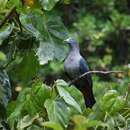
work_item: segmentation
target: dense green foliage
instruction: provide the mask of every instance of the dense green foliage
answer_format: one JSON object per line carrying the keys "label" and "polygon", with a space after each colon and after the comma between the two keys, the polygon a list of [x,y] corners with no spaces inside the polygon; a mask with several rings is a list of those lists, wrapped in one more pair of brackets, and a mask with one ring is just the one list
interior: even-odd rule
{"label": "dense green foliage", "polygon": [[[129,53],[130,51],[130,2],[127,0],[81,0],[8,0],[0,0],[0,129],[2,129],[2,121],[7,119],[11,130],[47,130],[51,129],[58,130],[84,130],[88,129],[107,130],[126,130],[130,128],[130,84],[130,57]],[[93,75],[93,84],[94,94],[96,98],[96,103],[92,109],[86,108],[85,105],[83,96],[81,92],[73,86],[69,86],[67,77],[64,73],[63,62],[68,52],[68,47],[63,41],[70,36],[74,37],[80,43],[81,53],[87,60],[92,70],[120,70],[126,72],[109,75]]]}

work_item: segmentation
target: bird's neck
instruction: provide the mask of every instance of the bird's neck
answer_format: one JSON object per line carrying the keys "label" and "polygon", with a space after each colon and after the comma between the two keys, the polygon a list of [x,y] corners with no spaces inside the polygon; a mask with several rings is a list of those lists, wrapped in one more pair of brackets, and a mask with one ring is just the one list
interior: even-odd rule
{"label": "bird's neck", "polygon": [[73,54],[78,54],[76,55],[80,54],[80,53],[79,49],[75,48],[71,48],[70,53]]}
{"label": "bird's neck", "polygon": [[79,48],[74,48],[76,47],[72,48],[71,49],[68,57],[75,57],[75,58],[79,56],[80,55],[80,51]]}
{"label": "bird's neck", "polygon": [[80,49],[79,50],[79,46],[76,42],[75,44],[71,44],[71,52],[75,52],[79,53]]}

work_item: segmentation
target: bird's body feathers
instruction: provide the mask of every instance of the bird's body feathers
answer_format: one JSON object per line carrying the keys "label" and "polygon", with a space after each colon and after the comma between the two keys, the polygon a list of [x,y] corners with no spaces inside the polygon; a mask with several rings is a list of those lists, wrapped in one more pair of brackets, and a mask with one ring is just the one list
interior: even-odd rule
{"label": "bird's body feathers", "polygon": [[[79,48],[75,40],[75,43],[73,39],[73,43],[72,44],[72,40],[70,45],[71,47],[71,49],[69,54],[64,63],[64,68],[66,72],[69,76],[72,79],[76,78],[81,75],[84,74],[84,73],[89,71],[89,68],[86,62],[82,56],[80,55]],[[94,105],[95,101],[95,100],[92,89],[92,79],[91,74],[89,74],[80,79],[75,82],[76,87],[83,93],[85,100],[86,106],[91,108]]]}
{"label": "bird's body feathers", "polygon": [[79,67],[80,63],[78,62],[81,58],[82,57],[78,54],[75,54],[75,52],[73,53],[74,52],[70,53],[70,54],[65,61],[64,66],[65,66],[65,70],[69,75],[71,78],[75,78],[75,77],[80,75],[80,72]]}

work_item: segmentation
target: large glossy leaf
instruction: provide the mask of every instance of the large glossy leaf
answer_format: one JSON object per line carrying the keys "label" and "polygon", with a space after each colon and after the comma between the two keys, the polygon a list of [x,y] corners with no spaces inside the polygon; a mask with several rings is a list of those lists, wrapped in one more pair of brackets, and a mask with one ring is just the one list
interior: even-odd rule
{"label": "large glossy leaf", "polygon": [[65,127],[67,127],[69,119],[69,112],[67,106],[63,100],[61,99],[54,100],[52,99],[47,99],[45,102],[45,108],[46,108],[49,120],[50,121],[58,123]]}
{"label": "large glossy leaf", "polygon": [[23,51],[25,52],[32,49],[34,46],[35,44],[35,47],[37,43],[34,36],[31,34],[27,32],[20,32],[16,34],[16,37],[14,42],[16,43],[17,47],[19,50],[20,51],[24,52]]}
{"label": "large glossy leaf", "polygon": [[41,65],[48,63],[48,61],[53,60],[54,56],[54,49],[55,49],[53,41],[52,43],[50,42],[45,41],[47,42],[45,42],[41,40],[40,43],[40,45],[37,52],[38,58]]}
{"label": "large glossy leaf", "polygon": [[86,109],[84,99],[82,94],[77,88],[73,86],[69,87],[67,83],[65,81],[61,80],[57,80],[56,83],[56,84],[58,91],[59,95],[65,100],[65,102],[74,108],[75,108],[75,111],[76,109],[79,113],[83,113],[82,112],[85,107]]}
{"label": "large glossy leaf", "polygon": [[85,101],[83,95],[75,86],[70,86],[72,87],[66,87],[66,89],[75,100],[77,102],[79,102],[77,103],[81,106],[80,107],[82,110],[83,112],[86,108]]}
{"label": "large glossy leaf", "polygon": [[61,1],[59,0],[39,0],[44,10],[48,10],[48,11],[52,9],[58,1]]}
{"label": "large glossy leaf", "polygon": [[45,101],[46,99],[51,98],[51,88],[48,86],[40,82],[33,84],[31,94],[31,99],[33,104],[36,109],[37,107],[37,112],[39,110],[43,110]]}
{"label": "large glossy leaf", "polygon": [[33,124],[33,123],[37,118],[38,120],[39,115],[38,114],[36,115],[33,117],[32,117],[28,115],[24,116],[18,123],[18,129],[23,130]]}
{"label": "large glossy leaf", "polygon": [[6,72],[2,70],[0,70],[0,103],[3,107],[3,108],[7,109],[6,108],[8,104],[9,99],[10,100],[12,93],[11,92],[11,88],[9,78]]}
{"label": "large glossy leaf", "polygon": [[22,23],[28,31],[32,33],[40,43],[39,47],[37,50],[37,54],[40,64],[44,64],[48,63],[48,61],[55,59],[62,60],[64,59],[67,53],[67,49],[63,43],[63,41],[67,36],[67,31],[64,26],[60,19],[56,17],[49,15],[44,15],[37,12],[33,12],[33,13],[26,15],[22,15],[21,17],[21,21]]}
{"label": "large glossy leaf", "polygon": [[23,80],[24,82],[29,80],[33,78],[36,74],[38,70],[39,66],[39,64],[37,58],[34,53],[35,52],[31,51],[27,53],[26,54],[23,59],[21,63],[21,64],[18,65],[16,69],[17,73],[16,75],[18,76],[16,77],[20,79],[18,80]]}
{"label": "large glossy leaf", "polygon": [[[26,98],[24,102],[23,111],[26,111],[30,116],[33,116],[36,115],[36,113],[38,113],[40,111],[41,108],[40,108],[40,106],[38,106],[37,102],[35,103],[35,98],[31,96],[30,94],[28,94],[26,95]],[[36,104],[36,105],[35,105]]]}
{"label": "large glossy leaf", "polygon": [[2,27],[4,28],[0,29],[0,46],[2,44],[3,40],[5,40],[11,33],[14,27],[14,25],[12,24],[11,24],[6,27]]}
{"label": "large glossy leaf", "polygon": [[3,123],[7,124],[6,123],[6,119],[7,121],[6,112],[9,99],[10,101],[11,95],[11,88],[9,78],[6,72],[7,71],[1,70],[0,71],[0,129],[5,129],[5,127]]}
{"label": "large glossy leaf", "polygon": [[53,17],[49,17],[48,21],[47,22],[48,30],[51,35],[57,38],[62,40],[67,37],[67,34],[68,32],[64,25],[61,21],[60,17],[56,17],[54,21],[54,15]]}
{"label": "large glossy leaf", "polygon": [[66,103],[72,106],[80,113],[82,113],[82,111],[79,104],[76,102],[74,98],[70,95],[68,91],[66,91],[63,87],[59,86],[57,86],[57,89],[60,96],[64,99]]}
{"label": "large glossy leaf", "polygon": [[[18,107],[16,107],[14,111],[13,111],[9,117],[9,121],[12,128],[16,127],[15,126],[15,122],[17,122],[17,124],[16,126],[20,129],[25,129],[23,128],[28,127],[33,124],[33,121],[37,118],[36,114],[41,112],[45,114],[45,115],[42,116],[46,116],[46,112],[44,106],[44,104],[45,100],[51,97],[51,89],[47,86],[41,82],[39,81],[38,80],[36,84],[35,82],[32,86],[32,88],[26,88],[21,92],[20,93],[20,94],[17,99],[16,106],[18,105]],[[24,116],[24,113],[28,114],[28,116]]]}

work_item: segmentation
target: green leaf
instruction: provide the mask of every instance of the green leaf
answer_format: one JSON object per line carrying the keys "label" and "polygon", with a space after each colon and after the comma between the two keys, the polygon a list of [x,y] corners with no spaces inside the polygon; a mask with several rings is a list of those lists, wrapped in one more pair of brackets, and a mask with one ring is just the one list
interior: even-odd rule
{"label": "green leaf", "polygon": [[18,123],[18,118],[20,117],[22,109],[23,109],[24,105],[24,103],[19,103],[21,104],[17,104],[17,107],[15,109],[8,118],[9,123],[12,129],[15,127],[16,123],[16,120]]}
{"label": "green leaf", "polygon": [[[44,104],[46,99],[51,98],[51,88],[50,87],[46,85],[41,82],[40,82],[33,84],[31,92],[31,99],[34,106],[39,110],[43,110]],[[34,97],[35,95],[35,99]]]}
{"label": "green leaf", "polygon": [[82,93],[74,86],[70,86],[72,87],[66,87],[66,91],[70,92],[69,93],[75,100],[80,106],[80,107],[82,110],[83,112],[86,108],[84,97]]}
{"label": "green leaf", "polygon": [[95,127],[103,125],[102,124],[102,122],[100,121],[94,120],[90,120],[85,117],[81,115],[76,115],[72,117],[72,120],[75,124],[75,129],[78,130],[86,130],[86,129],[91,127],[95,128]]}
{"label": "green leaf", "polygon": [[130,118],[128,118],[127,121],[127,127],[129,130],[130,126]]}
{"label": "green leaf", "polygon": [[129,29],[130,25],[129,19],[130,21],[130,16],[128,15],[123,14],[123,15],[116,10],[115,9],[112,13],[111,17],[114,25],[115,27],[123,29]]}
{"label": "green leaf", "polygon": [[63,80],[57,80],[56,82],[56,86],[61,88],[58,89],[58,91],[60,96],[63,97],[63,98],[66,102],[67,103],[72,106],[74,107],[72,108],[75,108],[78,112],[82,113],[82,110],[83,112],[85,108],[86,108],[84,99],[83,95],[76,87],[72,86],[69,87],[67,83]]}
{"label": "green leaf", "polygon": [[40,64],[42,65],[48,63],[48,61],[53,60],[54,56],[54,50],[55,48],[53,42],[51,43],[52,42],[48,42],[40,41],[40,45],[37,52],[37,55],[39,59]]}
{"label": "green leaf", "polygon": [[53,36],[59,39],[64,40],[66,37],[67,39],[68,33],[67,35],[68,31],[69,30],[67,30],[62,22],[61,18],[59,17],[54,18],[54,16],[53,16],[49,17],[49,18],[47,22],[47,25],[49,33]]}
{"label": "green leaf", "polygon": [[24,50],[28,51],[29,50],[30,51],[34,46],[34,45],[38,44],[37,43],[34,36],[31,34],[27,32],[18,32],[16,35],[15,42],[20,52],[21,51],[26,51]]}
{"label": "green leaf", "polygon": [[109,90],[102,98],[100,104],[100,106],[101,110],[106,111],[109,113],[113,114],[114,113],[119,111],[124,108],[125,104],[125,99],[121,96],[119,94],[116,90]]}
{"label": "green leaf", "polygon": [[[27,112],[28,114],[32,116],[36,115],[36,112],[37,114],[40,110],[41,109],[39,105],[38,107],[38,104],[34,102],[35,100],[34,96],[32,97],[29,93],[28,95],[27,93],[26,98],[24,102],[23,110]],[[36,104],[36,105],[35,106],[35,104]]]}
{"label": "green leaf", "polygon": [[68,108],[64,101],[61,99],[54,100],[52,99],[47,99],[45,102],[45,108],[46,108],[49,120],[50,121],[58,123],[65,127],[67,127],[69,119],[69,113]]}
{"label": "green leaf", "polygon": [[41,65],[48,63],[48,61],[55,59],[57,59],[61,61],[64,59],[68,51],[64,43],[63,45],[63,40],[67,37],[68,33],[60,19],[57,17],[56,17],[49,15],[44,15],[37,12],[33,12],[32,14],[26,15],[22,15],[21,17],[21,21],[22,23],[28,31],[32,33],[36,38],[39,42],[40,44],[36,54],[37,54],[39,61]]}
{"label": "green leaf", "polygon": [[26,88],[24,89],[20,92],[20,93],[17,98],[16,105],[17,106],[14,111],[13,111],[9,117],[9,119],[12,119],[10,120],[18,118],[21,114],[21,110],[22,111],[24,106],[26,102],[26,98],[29,93],[31,93],[31,88]]}
{"label": "green leaf", "polygon": [[0,10],[5,8],[6,4],[8,1],[9,0],[0,0]]}
{"label": "green leaf", "polygon": [[120,113],[116,113],[118,114],[114,114],[116,115],[112,117],[115,121],[115,124],[119,127],[124,127],[126,124],[125,116],[124,118]]}
{"label": "green leaf", "polygon": [[31,88],[25,88],[25,89],[21,91],[17,99],[16,103],[16,107],[13,112],[9,115],[8,120],[10,125],[12,129],[16,129],[15,128],[17,124],[15,123],[18,123],[19,120],[22,115],[22,111],[24,111],[24,107],[26,106],[26,96],[31,92]]}
{"label": "green leaf", "polygon": [[56,80],[55,84],[56,82],[56,86],[62,86],[63,87],[68,86],[67,82],[63,81],[65,80],[57,79],[59,80]]}
{"label": "green leaf", "polygon": [[6,112],[9,99],[10,101],[11,95],[11,88],[9,79],[7,74],[6,71],[4,71],[0,69],[0,129],[5,128],[2,122],[6,122]]}
{"label": "green leaf", "polygon": [[66,91],[63,87],[59,86],[57,86],[57,89],[59,94],[65,101],[65,102],[74,108],[80,113],[82,113],[82,111],[79,104],[76,102],[74,98],[70,95],[68,91]]}
{"label": "green leaf", "polygon": [[[9,8],[10,7],[11,7],[15,5],[17,8],[18,9],[22,8],[22,1],[20,0],[10,0],[12,1],[8,1]],[[22,11],[22,10],[21,9],[21,11]]]}
{"label": "green leaf", "polygon": [[10,100],[12,93],[11,92],[11,88],[9,78],[6,72],[7,71],[0,70],[0,103],[4,109],[5,108],[6,108],[8,104],[9,99]]}
{"label": "green leaf", "polygon": [[2,52],[0,50],[0,61],[6,61],[6,55]]}
{"label": "green leaf", "polygon": [[46,127],[51,128],[54,130],[63,130],[62,126],[60,124],[50,121],[46,122],[45,121],[42,125]]}
{"label": "green leaf", "polygon": [[33,124],[26,129],[27,130],[43,130],[43,128],[37,125]]}
{"label": "green leaf", "polygon": [[31,125],[32,125],[35,120],[38,119],[39,115],[34,115],[36,116],[32,117],[28,115],[24,116],[18,123],[18,127],[17,125],[18,129],[20,129],[21,130],[26,128]]}
{"label": "green leaf", "polygon": [[7,38],[8,38],[8,37],[11,33],[14,27],[14,24],[11,24],[7,26],[2,28],[1,30],[0,28],[0,45],[1,45],[3,41]]}
{"label": "green leaf", "polygon": [[34,53],[35,52],[31,51],[27,53],[26,54],[23,59],[21,63],[20,63],[16,69],[17,73],[16,76],[17,74],[17,78],[19,78],[21,80],[25,81],[25,82],[31,79],[35,76],[37,72],[39,67],[39,62],[38,64],[37,58]]}
{"label": "green leaf", "polygon": [[52,10],[52,9],[59,0],[39,0],[44,10],[48,10],[48,11]]}

